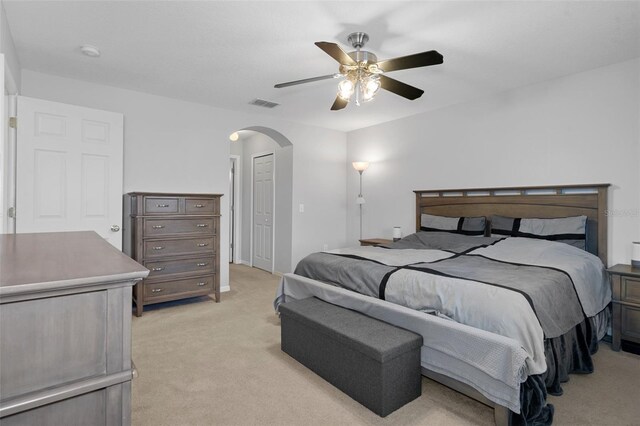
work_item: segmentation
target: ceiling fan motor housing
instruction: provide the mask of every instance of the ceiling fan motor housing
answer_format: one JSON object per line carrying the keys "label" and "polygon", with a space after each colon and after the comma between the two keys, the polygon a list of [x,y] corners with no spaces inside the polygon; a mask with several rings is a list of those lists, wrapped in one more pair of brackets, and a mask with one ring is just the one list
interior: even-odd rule
{"label": "ceiling fan motor housing", "polygon": [[360,51],[354,51],[347,53],[351,58],[358,63],[364,63],[369,64],[377,62],[377,56],[371,52],[359,50]]}

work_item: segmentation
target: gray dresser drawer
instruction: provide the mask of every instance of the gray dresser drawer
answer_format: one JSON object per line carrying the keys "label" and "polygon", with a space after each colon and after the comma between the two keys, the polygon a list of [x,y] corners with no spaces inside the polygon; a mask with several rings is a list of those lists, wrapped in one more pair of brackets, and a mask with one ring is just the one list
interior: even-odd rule
{"label": "gray dresser drawer", "polygon": [[152,282],[144,281],[144,296],[146,301],[158,301],[171,300],[174,298],[181,298],[187,295],[207,294],[213,291],[214,279],[214,275],[210,275],[170,281]]}
{"label": "gray dresser drawer", "polygon": [[192,198],[185,198],[185,214],[213,214],[215,210],[216,199]]}
{"label": "gray dresser drawer", "polygon": [[623,339],[628,339],[633,341],[640,342],[640,308],[632,306],[621,305],[621,335]]}
{"label": "gray dresser drawer", "polygon": [[55,387],[73,381],[81,380],[106,374],[107,368],[107,351],[121,348],[108,347],[107,332],[118,325],[108,321],[107,298],[107,291],[92,292],[3,304],[0,309],[0,333],[3,343],[0,347],[0,388],[2,392],[2,401],[42,389]]}
{"label": "gray dresser drawer", "polygon": [[54,426],[63,425],[67,426],[106,425],[107,421],[105,413],[106,405],[106,390],[101,390],[92,392],[51,404],[46,405],[10,416],[1,419],[2,426],[18,426],[47,425]]}
{"label": "gray dresser drawer", "polygon": [[626,277],[622,277],[621,282],[621,288],[620,301],[636,304],[640,304],[640,280]]}
{"label": "gray dresser drawer", "polygon": [[213,218],[183,219],[157,219],[144,219],[144,235],[148,237],[185,234],[215,234],[216,231]]}
{"label": "gray dresser drawer", "polygon": [[155,261],[150,261],[144,262],[144,266],[150,270],[149,278],[159,277],[174,274],[179,274],[208,273],[214,273],[214,260],[211,256],[198,258],[177,260]]}
{"label": "gray dresser drawer", "polygon": [[214,237],[200,237],[200,238],[152,240],[144,240],[144,255],[145,259],[160,258],[166,256],[195,255],[202,254],[209,254],[214,252]]}
{"label": "gray dresser drawer", "polygon": [[45,426],[85,426],[89,425],[93,426],[130,425],[130,409],[131,381],[106,387],[16,413],[2,418],[0,422],[3,426],[30,426],[34,425]]}
{"label": "gray dresser drawer", "polygon": [[144,214],[177,214],[179,211],[179,197],[148,197],[144,197]]}

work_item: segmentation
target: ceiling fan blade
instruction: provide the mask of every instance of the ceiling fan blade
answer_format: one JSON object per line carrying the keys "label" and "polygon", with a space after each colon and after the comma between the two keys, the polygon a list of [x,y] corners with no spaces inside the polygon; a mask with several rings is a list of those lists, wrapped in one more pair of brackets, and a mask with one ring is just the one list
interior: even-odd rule
{"label": "ceiling fan blade", "polygon": [[443,63],[443,56],[438,52],[434,50],[426,52],[380,61],[377,64],[379,68],[386,72],[420,67],[441,64]]}
{"label": "ceiling fan blade", "polygon": [[328,79],[337,78],[341,76],[341,74],[331,74],[327,75],[298,80],[282,83],[274,85],[274,88],[282,88],[302,84]]}
{"label": "ceiling fan blade", "polygon": [[355,61],[335,43],[325,42],[315,42],[315,45],[319,47],[338,62],[343,65],[356,65]]}
{"label": "ceiling fan blade", "polygon": [[414,100],[422,96],[424,92],[423,90],[417,88],[388,77],[384,75],[379,75],[381,86],[384,89],[411,100]]}
{"label": "ceiling fan blade", "polygon": [[332,111],[340,110],[344,108],[348,105],[349,100],[345,100],[339,96],[337,96],[331,108]]}

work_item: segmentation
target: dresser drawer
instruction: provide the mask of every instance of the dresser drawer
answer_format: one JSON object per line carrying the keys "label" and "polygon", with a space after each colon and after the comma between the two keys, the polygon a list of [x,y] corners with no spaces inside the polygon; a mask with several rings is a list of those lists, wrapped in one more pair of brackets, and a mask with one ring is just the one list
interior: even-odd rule
{"label": "dresser drawer", "polygon": [[144,255],[145,259],[158,258],[166,256],[189,255],[193,255],[213,253],[214,249],[214,237],[201,237],[199,238],[177,239],[166,239],[144,240]]}
{"label": "dresser drawer", "polygon": [[189,273],[214,273],[214,259],[210,255],[209,257],[205,257],[190,259],[144,262],[144,266],[148,268],[150,271],[149,277],[159,277],[172,274]]}
{"label": "dresser drawer", "polygon": [[[116,333],[119,324],[110,316],[107,290],[97,291],[2,304],[0,308],[0,334],[2,341],[0,345],[0,385],[2,401],[47,389],[52,389],[74,381],[80,381],[104,375],[107,370],[107,354],[122,350],[122,346],[114,345],[113,339],[108,339],[109,333]],[[4,419],[0,419],[0,424],[4,424]],[[120,334],[123,327],[120,322]]]}
{"label": "dresser drawer", "polygon": [[161,219],[145,219],[144,224],[144,234],[146,237],[155,236],[162,236],[176,234],[215,234],[214,218],[185,219]]}
{"label": "dresser drawer", "polygon": [[155,197],[145,196],[144,199],[144,214],[177,214],[179,211],[179,197]]}
{"label": "dresser drawer", "polygon": [[622,339],[626,339],[635,341],[640,343],[640,307],[636,308],[631,306],[621,305],[621,335]]}
{"label": "dresser drawer", "polygon": [[190,198],[185,198],[185,214],[213,214],[215,211],[215,199]]}
{"label": "dresser drawer", "polygon": [[190,293],[194,293],[205,294],[213,290],[214,280],[214,275],[204,276],[170,281],[158,282],[144,282],[144,298],[145,302],[152,301],[156,299],[165,299],[170,300],[172,296],[183,295]]}
{"label": "dresser drawer", "polygon": [[635,303],[640,305],[640,280],[626,277],[621,277],[621,289],[620,300],[626,302],[631,303]]}

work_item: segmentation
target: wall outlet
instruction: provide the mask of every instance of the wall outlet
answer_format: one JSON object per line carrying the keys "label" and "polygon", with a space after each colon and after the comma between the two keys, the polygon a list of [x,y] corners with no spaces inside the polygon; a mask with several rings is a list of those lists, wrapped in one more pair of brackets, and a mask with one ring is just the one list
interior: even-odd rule
{"label": "wall outlet", "polygon": [[325,251],[327,251],[329,248],[328,244],[323,244],[322,250]]}
{"label": "wall outlet", "polygon": [[304,213],[304,204],[299,204],[299,211],[300,213]]}

